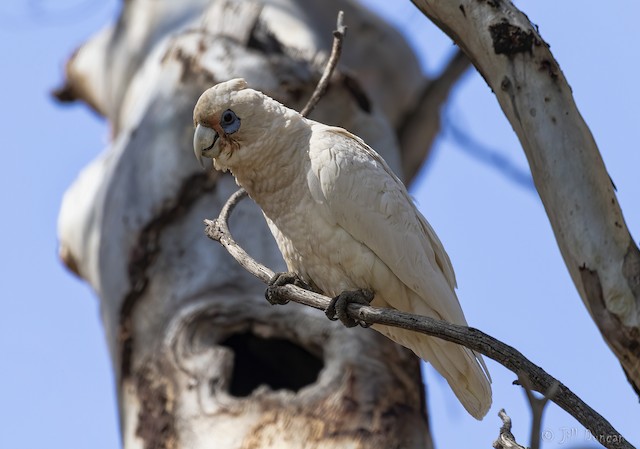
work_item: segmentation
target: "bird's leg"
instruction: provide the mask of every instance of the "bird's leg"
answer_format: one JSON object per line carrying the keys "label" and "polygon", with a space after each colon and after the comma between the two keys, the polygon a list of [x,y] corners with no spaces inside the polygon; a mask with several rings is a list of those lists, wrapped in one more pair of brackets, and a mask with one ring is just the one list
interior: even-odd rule
{"label": "bird's leg", "polygon": [[346,291],[333,298],[325,311],[326,316],[331,320],[339,320],[347,327],[354,327],[359,324],[362,327],[368,327],[371,325],[363,321],[353,319],[347,314],[348,305],[352,303],[365,305],[369,305],[374,298],[374,294],[371,290],[363,289]]}
{"label": "bird's leg", "polygon": [[267,289],[265,291],[265,297],[270,304],[275,305],[282,305],[288,303],[289,301],[278,298],[274,291],[276,287],[292,284],[303,289],[313,291],[313,289],[295,273],[291,272],[279,272],[274,274],[272,278],[269,280]]}

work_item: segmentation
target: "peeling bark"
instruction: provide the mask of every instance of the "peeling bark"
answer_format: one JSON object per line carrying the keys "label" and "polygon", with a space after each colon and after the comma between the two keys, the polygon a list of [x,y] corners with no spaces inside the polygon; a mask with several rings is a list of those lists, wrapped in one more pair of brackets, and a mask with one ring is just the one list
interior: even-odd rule
{"label": "peeling bark", "polygon": [[[618,317],[607,310],[603,296],[603,292],[601,282],[598,273],[584,266],[580,268],[581,281],[584,289],[587,306],[591,312],[592,316],[602,335],[609,336],[608,342],[620,360],[622,366],[629,381],[637,394],[640,396],[640,390],[633,378],[627,370],[625,366],[632,366],[638,362],[631,357],[635,354],[637,358],[640,353],[640,332],[638,328],[624,325]],[[630,248],[630,253],[637,253],[637,248],[634,249]]]}
{"label": "peeling bark", "polygon": [[528,160],[536,187],[544,205],[565,262],[584,303],[609,346],[618,358],[635,390],[640,388],[640,306],[638,249],[627,228],[610,179],[593,137],[575,104],[570,87],[546,43],[525,15],[510,2],[467,0],[452,3],[439,0],[413,0],[414,4],[462,48],[491,88],[518,137]]}
{"label": "peeling bark", "polygon": [[176,447],[175,417],[173,413],[173,402],[169,387],[165,384],[158,382],[159,377],[151,375],[151,368],[142,368],[136,374],[136,387],[141,405],[138,417],[138,425],[136,431],[136,436],[142,439],[144,449],[172,449]]}

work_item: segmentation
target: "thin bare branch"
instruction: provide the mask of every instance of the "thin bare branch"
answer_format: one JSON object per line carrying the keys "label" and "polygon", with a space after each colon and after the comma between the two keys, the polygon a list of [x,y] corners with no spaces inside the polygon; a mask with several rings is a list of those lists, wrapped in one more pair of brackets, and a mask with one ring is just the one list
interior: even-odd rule
{"label": "thin bare branch", "polygon": [[330,57],[325,67],[324,71],[318,84],[310,99],[300,113],[302,116],[307,117],[312,111],[325,93],[328,87],[329,81],[338,62],[341,54],[343,41],[346,34],[347,29],[343,22],[344,20],[344,15],[343,11],[339,11],[337,19],[337,27],[333,34],[334,38]]}
{"label": "thin bare branch", "polygon": [[[558,389],[548,398],[572,416],[595,436],[601,436],[600,440],[605,447],[630,449],[634,448],[608,421],[589,406],[563,384],[536,365],[514,348],[474,328],[452,324],[444,321],[399,311],[355,304],[349,304],[348,313],[352,319],[370,324],[379,324],[411,330],[465,346],[494,360],[519,376],[521,383],[525,382],[531,390],[546,394],[552,391],[552,387]],[[267,284],[274,272],[251,258],[233,239],[227,224],[229,215],[237,203],[247,194],[242,189],[232,195],[223,208],[218,218],[214,220],[205,220],[206,227],[205,232],[208,237],[222,244],[229,252],[246,270]],[[325,311],[331,299],[323,295],[302,289],[293,285],[272,288],[273,296],[286,301],[292,301]]]}
{"label": "thin bare branch", "polygon": [[230,214],[239,202],[248,195],[242,187],[229,197],[222,209],[217,220],[204,220],[206,227],[206,234],[212,239],[220,242],[235,259],[249,272],[262,281],[266,283],[273,277],[274,272],[265,266],[258,263],[246,253],[244,249],[238,245],[232,237],[227,223]]}

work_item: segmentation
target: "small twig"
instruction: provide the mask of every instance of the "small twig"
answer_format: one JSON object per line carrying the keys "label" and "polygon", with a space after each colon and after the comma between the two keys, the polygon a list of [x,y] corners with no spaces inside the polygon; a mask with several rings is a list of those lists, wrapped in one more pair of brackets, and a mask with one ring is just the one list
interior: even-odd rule
{"label": "small twig", "polygon": [[523,388],[531,409],[532,415],[532,422],[530,438],[530,449],[540,449],[541,445],[541,431],[543,414],[548,402],[556,393],[560,383],[553,383],[548,390],[544,394],[542,398],[537,398],[533,393],[529,385],[528,379],[519,376],[520,383]]}
{"label": "small twig", "polygon": [[512,424],[511,419],[506,413],[504,409],[501,409],[497,415],[502,419],[503,423],[501,427],[498,439],[492,444],[495,449],[527,449],[517,443],[514,436],[511,431]]}
{"label": "small twig", "polygon": [[[632,445],[613,428],[610,423],[559,381],[529,360],[514,348],[474,328],[452,324],[444,321],[394,310],[354,304],[349,304],[347,313],[352,319],[370,324],[379,324],[411,330],[465,346],[494,360],[516,374],[525,381],[531,390],[550,395],[548,399],[554,402],[572,416],[594,435],[613,436],[601,439],[605,447],[633,449]],[[227,226],[229,215],[237,203],[247,194],[241,189],[230,197],[216,220],[205,220],[207,236],[221,243],[229,252],[246,270],[267,284],[273,275],[273,271],[252,259],[234,240]],[[286,301],[292,301],[325,311],[331,298],[291,285],[272,288],[274,296]],[[557,390],[551,395],[552,387]]]}
{"label": "small twig", "polygon": [[339,11],[337,19],[337,28],[333,33],[334,38],[330,57],[325,67],[324,71],[318,84],[310,99],[300,113],[303,117],[307,117],[315,107],[320,99],[324,96],[328,87],[331,76],[337,64],[341,54],[343,41],[347,29],[344,25],[343,21],[344,15],[343,11]]}
{"label": "small twig", "polygon": [[222,244],[227,250],[246,270],[266,283],[273,277],[274,272],[252,259],[244,249],[238,245],[232,237],[228,225],[228,220],[229,216],[238,203],[247,196],[247,193],[242,187],[232,194],[223,207],[218,218],[214,220],[205,219],[204,222],[206,226],[205,231],[210,238]]}

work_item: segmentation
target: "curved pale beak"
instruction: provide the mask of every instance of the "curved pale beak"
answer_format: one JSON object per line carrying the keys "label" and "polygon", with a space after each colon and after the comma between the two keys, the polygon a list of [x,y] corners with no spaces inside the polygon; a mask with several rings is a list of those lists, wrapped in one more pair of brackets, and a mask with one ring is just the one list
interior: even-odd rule
{"label": "curved pale beak", "polygon": [[197,124],[194,135],[193,145],[195,156],[199,163],[204,169],[203,156],[213,158],[217,157],[219,153],[217,154],[209,153],[211,154],[203,154],[211,150],[212,150],[219,136],[216,131],[208,127],[198,124]]}

